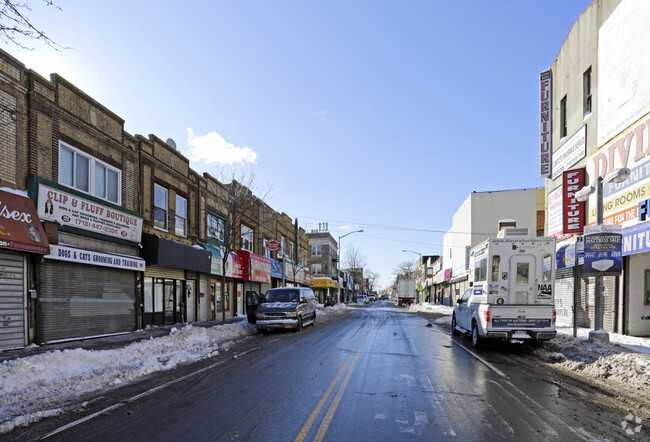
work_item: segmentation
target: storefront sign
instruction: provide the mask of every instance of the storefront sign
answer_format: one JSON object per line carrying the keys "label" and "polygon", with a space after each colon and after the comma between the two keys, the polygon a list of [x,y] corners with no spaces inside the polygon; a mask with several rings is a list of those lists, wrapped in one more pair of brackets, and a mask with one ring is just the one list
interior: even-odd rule
{"label": "storefront sign", "polygon": [[585,202],[578,201],[574,194],[584,187],[585,183],[585,168],[580,168],[563,172],[563,233],[566,235],[580,233],[583,231],[585,220]]}
{"label": "storefront sign", "polygon": [[271,282],[271,260],[268,258],[259,256],[243,249],[236,252],[240,257],[242,261],[244,279],[252,281],[270,284]]}
{"label": "storefront sign", "polygon": [[548,236],[555,236],[559,241],[570,236],[563,233],[563,185],[549,192],[547,196],[548,230]]}
{"label": "storefront sign", "polygon": [[112,254],[93,251],[59,244],[60,245],[51,245],[51,251],[49,255],[45,255],[44,258],[49,259],[76,263],[108,267],[119,269],[137,271],[141,272],[145,271],[145,261],[138,257],[133,256]]}
{"label": "storefront sign", "polygon": [[622,248],[622,253],[624,256],[633,254],[646,252],[650,251],[650,222],[644,222],[633,226],[623,229]]}
{"label": "storefront sign", "polygon": [[552,75],[550,69],[540,74],[540,177],[547,178],[551,176],[551,164],[552,144],[551,121],[552,109],[551,105],[552,91]]}
{"label": "storefront sign", "polygon": [[311,288],[334,288],[337,286],[336,285],[335,281],[330,278],[314,278]]}
{"label": "storefront sign", "polygon": [[27,197],[10,192],[0,190],[0,248],[4,248],[22,251],[38,253],[44,254],[49,253],[49,245],[36,211],[33,200]]}
{"label": "storefront sign", "polygon": [[142,217],[134,215],[122,210],[103,204],[39,183],[38,192],[38,216],[43,220],[56,222],[61,225],[73,227],[96,233],[134,242],[141,242],[142,227],[143,221]]}
{"label": "storefront sign", "polygon": [[586,226],[584,233],[584,275],[620,275],[622,268],[622,227],[617,225],[602,225],[600,226]]}
{"label": "storefront sign", "polygon": [[244,279],[244,266],[242,258],[232,251],[229,256],[228,260],[226,264],[226,277],[229,277],[237,279]]}
{"label": "storefront sign", "polygon": [[[599,177],[605,177],[619,169],[626,167],[631,169],[631,176],[622,183],[604,183],[603,188],[603,205],[604,215],[603,224],[620,224],[624,226],[629,226],[637,223],[639,202],[646,200],[650,195],[650,113],[641,119],[601,148],[587,159],[587,172],[590,180],[593,184]],[[596,215],[595,210],[596,198],[594,194],[590,199],[588,215],[589,223],[595,223]]]}
{"label": "storefront sign", "polygon": [[585,125],[568,139],[552,156],[552,178],[555,179],[581,159],[586,156],[586,125]]}

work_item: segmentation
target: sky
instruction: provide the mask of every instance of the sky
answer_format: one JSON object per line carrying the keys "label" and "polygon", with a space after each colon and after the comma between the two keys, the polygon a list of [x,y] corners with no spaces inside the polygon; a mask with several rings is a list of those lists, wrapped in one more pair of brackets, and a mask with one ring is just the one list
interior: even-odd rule
{"label": "sky", "polygon": [[46,78],[56,72],[125,120],[126,132],[173,139],[194,170],[218,176],[225,164],[236,164],[239,170],[253,172],[260,189],[271,189],[266,202],[277,211],[286,213],[309,233],[325,223],[335,240],[355,230],[365,230],[341,239],[342,262],[352,246],[367,260],[367,269],[379,275],[378,286],[385,287],[391,284],[396,266],[424,255],[441,255],[443,234],[451,228],[452,216],[471,192],[544,187],[539,171],[539,74],[551,65],[571,27],[592,0],[497,1],[472,0],[190,1],[106,1],[54,0],[59,9],[31,1],[30,21],[61,46],[58,50],[36,42],[24,42],[33,48],[25,51],[3,41],[2,48]]}
{"label": "sky", "polygon": [[[107,350],[70,349],[50,351],[0,363],[0,435],[11,433],[15,429],[86,406],[78,401],[88,393],[99,395],[104,391],[111,390],[156,372],[169,370],[181,365],[206,359],[229,350],[234,342],[256,334],[256,329],[244,317],[239,322],[206,328],[187,325],[179,330],[174,327],[167,336],[146,339],[118,348]],[[548,364],[557,370],[575,373],[592,383],[606,383],[609,387],[634,391],[646,391],[650,387],[647,371],[650,360],[650,340],[610,333],[610,342],[586,340],[589,330],[580,329],[574,338],[572,327],[558,325],[558,334],[556,338],[535,350],[535,354],[541,364]],[[408,307],[412,311],[423,311],[442,314],[434,323],[445,330],[450,329],[452,307],[422,303]],[[334,317],[346,315],[349,309],[344,303],[337,306],[318,309],[319,324],[326,323]],[[622,424],[625,419],[634,431],[642,422],[621,416]],[[210,366],[202,370],[214,368]]]}

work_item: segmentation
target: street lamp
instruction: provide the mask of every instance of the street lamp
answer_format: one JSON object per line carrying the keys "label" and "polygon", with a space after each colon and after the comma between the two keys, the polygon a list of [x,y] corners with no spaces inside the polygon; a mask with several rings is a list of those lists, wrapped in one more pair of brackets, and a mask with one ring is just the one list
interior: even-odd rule
{"label": "street lamp", "polygon": [[340,257],[341,243],[341,239],[345,237],[354,233],[362,233],[365,231],[363,229],[359,230],[353,231],[341,236],[340,235],[338,240],[337,255],[337,285],[338,289],[337,296],[337,303],[341,303],[341,298],[340,275]]}
{"label": "street lamp", "polygon": [[[587,201],[590,195],[595,192],[596,196],[596,225],[601,226],[603,222],[603,184],[612,182],[615,183],[625,182],[631,173],[630,168],[621,168],[604,178],[599,176],[594,184],[584,187],[575,193],[575,198],[582,202]],[[594,330],[590,331],[589,336],[589,340],[597,339],[609,341],[609,334],[603,330],[603,301],[601,298],[603,295],[603,280],[601,275],[595,275],[595,313]]]}

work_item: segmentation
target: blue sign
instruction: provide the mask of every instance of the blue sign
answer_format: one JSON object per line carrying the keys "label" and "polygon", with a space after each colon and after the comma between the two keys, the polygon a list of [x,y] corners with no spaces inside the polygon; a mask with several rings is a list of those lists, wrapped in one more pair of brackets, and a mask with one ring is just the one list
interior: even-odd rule
{"label": "blue sign", "polygon": [[650,222],[643,222],[627,228],[623,229],[623,241],[622,252],[623,256],[650,251]]}
{"label": "blue sign", "polygon": [[586,226],[584,232],[584,275],[620,275],[622,270],[622,227],[619,225],[602,225],[600,226]]}

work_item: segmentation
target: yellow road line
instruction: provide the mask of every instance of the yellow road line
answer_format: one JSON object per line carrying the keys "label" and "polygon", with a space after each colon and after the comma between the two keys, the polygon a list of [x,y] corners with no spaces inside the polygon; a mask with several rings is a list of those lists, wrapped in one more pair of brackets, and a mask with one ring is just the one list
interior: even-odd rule
{"label": "yellow road line", "polygon": [[[355,348],[364,337],[363,333],[355,343],[350,353],[340,367],[336,375],[320,399],[314,410],[312,412],[299,433],[295,439],[295,442],[302,442],[310,430],[315,420],[340,377],[345,367],[352,356],[355,352]],[[367,337],[369,330],[366,333],[365,337]]]}
{"label": "yellow road line", "polygon": [[314,440],[320,442],[324,437],[328,429],[334,414],[340,402],[342,396],[346,388],[359,357],[372,328],[371,326],[366,333],[363,341],[351,365],[350,366],[346,375],[338,390],[336,395],[329,408],[327,413],[320,426]]}

